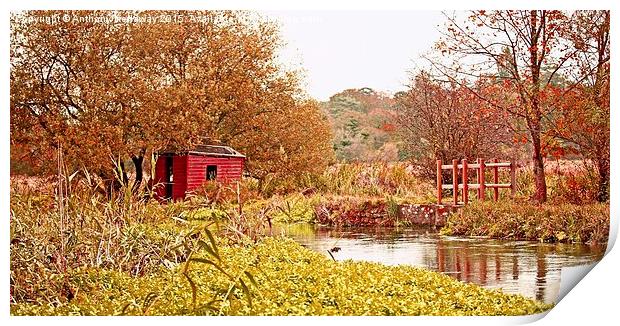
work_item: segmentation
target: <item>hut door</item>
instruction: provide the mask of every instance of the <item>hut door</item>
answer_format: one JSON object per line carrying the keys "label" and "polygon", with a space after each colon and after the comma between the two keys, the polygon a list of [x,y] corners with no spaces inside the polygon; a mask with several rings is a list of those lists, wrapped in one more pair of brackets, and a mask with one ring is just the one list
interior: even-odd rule
{"label": "hut door", "polygon": [[206,174],[206,180],[216,180],[217,176],[217,165],[207,165]]}
{"label": "hut door", "polygon": [[172,198],[173,182],[173,157],[168,155],[165,159],[165,166],[166,170],[165,179],[165,196],[168,198]]}

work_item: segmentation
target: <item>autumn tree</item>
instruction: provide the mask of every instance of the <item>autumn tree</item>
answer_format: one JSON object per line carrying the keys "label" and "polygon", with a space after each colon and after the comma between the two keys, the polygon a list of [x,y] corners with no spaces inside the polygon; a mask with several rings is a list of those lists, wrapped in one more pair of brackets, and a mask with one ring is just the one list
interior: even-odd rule
{"label": "autumn tree", "polygon": [[[540,203],[547,200],[542,136],[545,130],[545,119],[557,105],[547,95],[560,75],[566,76],[566,71],[572,69],[572,60],[578,51],[567,42],[568,30],[572,23],[571,18],[560,11],[539,10],[503,11],[481,11],[473,11],[463,20],[454,15],[447,17],[446,29],[441,40],[437,44],[437,49],[443,54],[441,58],[431,58],[434,67],[443,75],[460,84],[462,80],[493,76],[503,89],[501,93],[482,95],[470,87],[472,91],[490,104],[509,113],[518,121],[522,121],[532,147],[532,162],[535,180],[535,192],[534,199]],[[564,93],[582,80],[584,76],[575,76],[575,79],[565,79]]]}
{"label": "autumn tree", "polygon": [[[454,159],[468,159],[472,160],[478,157],[496,157],[501,155],[506,143],[510,142],[510,130],[505,112],[500,111],[479,98],[467,88],[459,85],[454,82],[444,82],[435,80],[426,72],[421,72],[412,78],[407,90],[397,94],[397,122],[399,131],[402,137],[414,163],[418,165],[430,176],[435,176],[435,160],[440,159],[446,163]],[[477,91],[483,94],[483,84],[479,84]]]}
{"label": "autumn tree", "polygon": [[248,163],[250,172],[261,184],[267,176],[278,178],[296,178],[301,176],[305,173],[318,174],[323,172],[329,163],[333,162],[333,151],[331,147],[331,129],[317,102],[310,100],[296,102],[291,99],[280,103],[278,110],[282,110],[286,114],[272,114],[260,116],[255,122],[256,127],[244,134],[244,138],[236,138],[230,142],[243,149],[251,159]]}
{"label": "autumn tree", "polygon": [[[263,132],[269,137],[276,140],[287,131],[287,127],[266,130],[263,126],[268,126],[271,119],[286,117],[297,103],[295,98],[300,96],[297,73],[284,71],[279,67],[274,59],[280,42],[276,26],[250,13],[201,11],[184,14],[203,17],[200,23],[165,24],[151,24],[139,30],[141,46],[137,56],[148,63],[152,70],[147,75],[155,96],[150,97],[149,102],[158,116],[150,119],[151,139],[157,139],[161,148],[187,147],[199,141],[205,135],[236,147],[248,156],[250,169],[254,166],[258,157],[253,156],[251,150],[257,147],[263,138],[255,138],[253,134]],[[169,116],[178,117],[172,121]]]}
{"label": "autumn tree", "polygon": [[127,25],[108,26],[104,24],[86,23],[77,25],[60,19],[53,24],[40,20],[28,21],[38,17],[60,17],[58,12],[15,13],[11,18],[12,35],[11,44],[11,144],[23,147],[17,154],[46,158],[53,149],[62,148],[75,167],[86,166],[109,180],[112,171],[109,167],[122,151],[124,146],[122,139],[124,120],[140,100],[136,96],[142,89],[140,78],[131,72],[121,51],[130,41]]}
{"label": "autumn tree", "polygon": [[575,64],[574,78],[583,80],[568,92],[559,94],[556,116],[548,133],[551,138],[556,138],[562,141],[556,144],[563,150],[567,148],[572,149],[593,162],[598,173],[598,201],[609,200],[610,161],[610,11],[576,11],[573,15],[574,24],[568,37],[569,42],[577,51],[573,59]]}
{"label": "autumn tree", "polygon": [[[305,119],[305,123],[321,126],[320,113],[316,107],[309,106],[299,85],[299,72],[283,70],[275,60],[280,41],[276,26],[249,12],[195,11],[174,12],[160,11],[135,12],[115,11],[72,11],[18,13],[12,16],[11,69],[11,147],[33,157],[61,146],[73,168],[83,167],[97,171],[103,178],[109,179],[115,163],[124,170],[123,162],[130,158],[135,166],[137,185],[142,181],[145,156],[163,149],[192,147],[205,136],[228,143],[246,152],[252,169],[279,152],[280,148],[265,147],[268,154],[254,155],[253,149],[261,147],[261,142],[279,142],[284,147],[293,147],[300,142],[299,138],[291,139],[290,133],[305,131],[282,122],[290,118]],[[29,18],[57,16],[110,18],[104,21],[61,20],[50,24],[43,20]],[[130,23],[117,17],[158,18],[147,23]],[[330,142],[325,133],[316,133],[318,142]],[[306,118],[300,117],[297,111],[309,113]]]}
{"label": "autumn tree", "polygon": [[[191,134],[198,135],[208,135],[240,150],[248,157],[247,167],[250,175],[262,181],[266,176],[288,177],[310,172],[316,173],[323,170],[331,158],[331,150],[328,146],[331,136],[324,117],[316,103],[307,99],[299,85],[299,72],[282,70],[275,60],[280,42],[276,26],[262,21],[249,12],[245,14],[226,12],[216,15],[212,12],[202,12],[203,16],[211,15],[206,24],[180,25],[173,31],[166,25],[143,31],[147,42],[155,40],[165,40],[163,44],[147,47],[156,51],[146,55],[163,68],[164,75],[155,78],[171,80],[170,84],[163,87],[163,95],[172,98],[164,103],[173,103],[172,112],[184,107],[195,108],[190,114],[197,128]],[[163,33],[162,37],[152,37]]]}

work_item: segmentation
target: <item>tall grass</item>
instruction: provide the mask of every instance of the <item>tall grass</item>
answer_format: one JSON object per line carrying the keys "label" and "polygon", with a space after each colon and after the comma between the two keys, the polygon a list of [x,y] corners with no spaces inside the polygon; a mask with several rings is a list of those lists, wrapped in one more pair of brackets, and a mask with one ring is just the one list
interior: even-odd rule
{"label": "tall grass", "polygon": [[390,195],[418,199],[425,199],[432,196],[434,188],[432,183],[417,176],[413,172],[407,165],[400,163],[389,164],[383,163],[374,163],[370,164],[346,164],[333,166],[324,174],[325,180],[325,191],[329,193],[343,195],[354,195],[383,196]]}
{"label": "tall grass", "polygon": [[442,230],[443,234],[473,236],[487,236],[495,238],[509,239],[532,240],[544,242],[561,242],[599,244],[606,243],[608,239],[610,218],[609,205],[600,203],[584,205],[565,204],[561,205],[548,204],[542,205],[537,205],[524,202],[501,201],[497,202],[475,202],[465,207],[461,211],[450,216],[446,225]]}
{"label": "tall grass", "polygon": [[[597,202],[598,188],[598,183],[596,171],[585,161],[580,164],[564,162],[562,163],[549,163],[547,168],[545,169],[548,198],[548,203],[561,205],[567,203],[579,205],[590,204]],[[517,193],[516,199],[521,200],[527,200],[533,197],[535,190],[535,183],[532,167],[528,166],[518,169],[516,173]]]}
{"label": "tall grass", "polygon": [[64,289],[64,272],[68,269],[83,267],[99,267],[128,272],[133,275],[140,275],[165,265],[165,261],[178,262],[179,258],[172,248],[181,235],[171,230],[165,234],[149,225],[153,222],[162,222],[165,218],[179,213],[179,207],[175,205],[162,206],[154,203],[137,200],[128,201],[120,196],[108,199],[96,192],[84,188],[74,192],[71,196],[62,197],[54,195],[12,190],[10,231],[11,245],[11,295],[13,301],[38,301],[42,299],[51,302],[66,300],[72,296],[70,289]]}
{"label": "tall grass", "polygon": [[261,190],[265,197],[270,197],[275,194],[285,194],[306,189],[310,189],[321,194],[345,196],[364,196],[377,197],[394,196],[422,202],[431,200],[435,196],[433,183],[416,175],[413,168],[403,163],[363,163],[337,164],[330,167],[321,175],[304,175],[297,179],[288,179],[278,180],[268,179]]}
{"label": "tall grass", "polygon": [[[193,293],[193,307],[198,309],[195,300],[198,290],[192,277],[192,266],[206,264],[214,267],[229,278],[229,292],[239,289],[245,293],[249,301],[251,296],[249,284],[254,282],[249,269],[238,275],[229,274],[221,265],[217,247],[220,243],[248,245],[256,242],[263,233],[255,227],[259,220],[255,217],[246,217],[235,208],[228,211],[207,208],[208,200],[195,199],[185,202],[171,202],[162,204],[143,193],[132,191],[131,187],[125,187],[126,191],[115,193],[108,197],[100,193],[84,180],[74,181],[71,195],[38,191],[18,182],[12,189],[10,230],[11,246],[10,294],[12,304],[19,303],[60,306],[67,304],[78,294],[81,271],[96,269],[124,273],[133,277],[165,274],[179,270]],[[211,227],[225,237],[220,241],[210,232]],[[225,296],[217,299],[221,305],[233,297]],[[145,301],[156,300],[149,294]],[[208,209],[208,216],[201,216]]]}

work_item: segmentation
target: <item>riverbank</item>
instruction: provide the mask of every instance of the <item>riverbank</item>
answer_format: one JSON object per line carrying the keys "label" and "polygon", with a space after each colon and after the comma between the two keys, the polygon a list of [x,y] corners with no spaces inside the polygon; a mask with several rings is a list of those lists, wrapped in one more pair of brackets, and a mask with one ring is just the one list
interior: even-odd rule
{"label": "riverbank", "polygon": [[595,244],[603,244],[608,241],[610,217],[610,208],[608,203],[602,203],[582,205],[567,204],[555,205],[550,204],[540,205],[507,201],[498,202],[477,202],[466,206],[457,213],[450,215],[441,233],[447,235],[474,236],[485,236],[499,239],[530,240],[544,242],[554,242]]}
{"label": "riverbank", "polygon": [[458,211],[458,206],[449,205],[425,204],[412,203],[408,201],[396,199],[392,197],[382,198],[338,197],[327,197],[320,201],[314,208],[316,223],[323,225],[350,227],[384,227],[403,226],[422,225],[436,227],[444,226],[449,215]]}
{"label": "riverbank", "polygon": [[327,226],[360,227],[382,227],[424,225],[441,229],[441,233],[445,235],[470,236],[484,236],[497,239],[524,240],[547,242],[598,244],[605,244],[608,239],[610,216],[609,203],[601,203],[577,205],[573,204],[550,204],[538,205],[528,202],[505,200],[498,201],[476,202],[463,206],[412,203],[405,200],[398,200],[391,197],[382,198],[346,197],[321,197],[306,204],[313,205],[314,219],[307,218],[299,221],[312,222]]}

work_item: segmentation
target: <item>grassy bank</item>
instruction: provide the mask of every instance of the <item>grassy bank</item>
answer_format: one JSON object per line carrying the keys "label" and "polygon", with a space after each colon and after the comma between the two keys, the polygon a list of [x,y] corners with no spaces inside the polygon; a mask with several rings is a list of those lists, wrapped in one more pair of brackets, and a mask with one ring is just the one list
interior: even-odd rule
{"label": "grassy bank", "polygon": [[[10,305],[12,314],[63,315],[115,315],[119,314],[138,315],[343,315],[520,315],[542,312],[552,306],[518,296],[484,289],[475,285],[462,283],[444,275],[411,267],[389,267],[374,263],[356,262],[335,262],[318,253],[306,249],[289,239],[267,237],[250,247],[223,247],[218,250],[222,260],[217,264],[228,274],[242,277],[233,281],[216,268],[208,264],[195,263],[189,274],[197,291],[194,305],[191,285],[180,272],[184,265],[144,276],[132,277],[126,273],[104,269],[78,269],[70,272],[67,278],[77,294],[71,301],[61,305],[36,305],[23,303]],[[205,259],[213,258],[205,254],[200,256]],[[251,274],[253,281],[246,276],[246,272]],[[243,287],[238,279],[245,280]]]}
{"label": "grassy bank", "polygon": [[111,315],[118,314],[141,315],[403,315],[497,315],[529,314],[543,311],[551,306],[516,295],[509,295],[460,282],[442,274],[406,266],[393,267],[361,262],[335,262],[318,253],[306,249],[289,239],[269,237],[269,219],[287,220],[292,216],[307,216],[306,210],[285,202],[291,198],[285,197],[252,211],[250,203],[240,215],[234,205],[217,205],[197,198],[184,202],[165,205],[128,193],[123,193],[109,199],[88,190],[74,188],[71,197],[61,198],[35,191],[12,189],[10,231],[10,275],[11,315]]}
{"label": "grassy bank", "polygon": [[498,202],[475,202],[463,208],[460,213],[453,214],[448,219],[446,226],[442,229],[442,233],[447,235],[486,236],[503,239],[511,239],[532,240],[546,242],[559,242],[597,244],[606,243],[608,238],[610,218],[609,203],[604,203],[581,205],[568,204],[556,205],[535,205],[529,203],[506,201]]}

